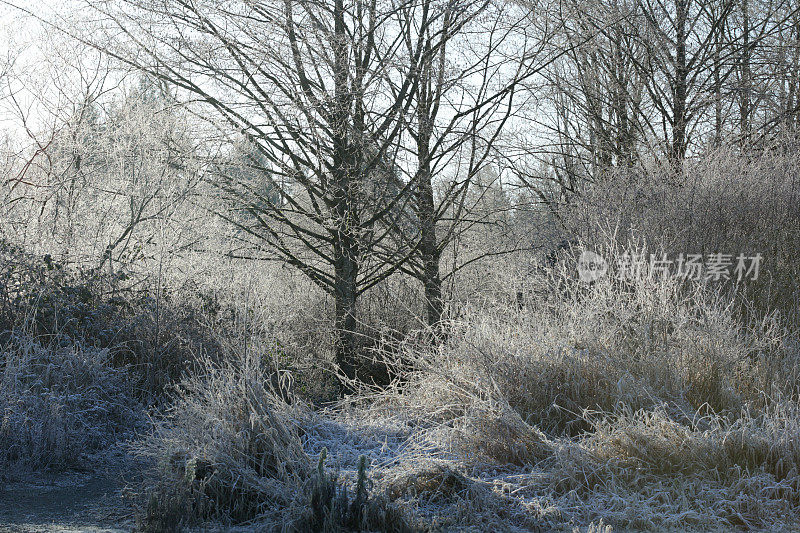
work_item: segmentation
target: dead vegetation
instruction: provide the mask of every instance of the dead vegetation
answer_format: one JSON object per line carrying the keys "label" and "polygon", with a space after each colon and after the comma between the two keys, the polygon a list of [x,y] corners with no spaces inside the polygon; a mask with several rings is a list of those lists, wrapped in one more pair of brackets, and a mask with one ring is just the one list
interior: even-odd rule
{"label": "dead vegetation", "polygon": [[[395,298],[390,291],[367,295],[361,328],[372,364],[383,368],[384,383],[357,383],[355,395],[337,399],[331,361],[331,319],[325,312],[325,297],[279,269],[206,261],[207,273],[152,300],[96,276],[89,281],[12,249],[4,292],[0,444],[4,469],[71,468],[84,461],[81,452],[101,449],[138,426],[141,430],[127,447],[148,466],[144,480],[128,488],[137,503],[139,529],[158,532],[204,527],[291,531],[508,531],[713,530],[718,529],[793,530],[800,526],[800,420],[798,366],[800,343],[791,318],[794,304],[775,298],[745,305],[747,296],[724,285],[642,275],[621,282],[610,275],[589,285],[575,278],[575,249],[565,248],[551,266],[522,274],[505,268],[524,257],[463,273],[444,336],[438,343],[413,320],[415,295],[400,279],[390,282],[409,291]],[[584,242],[613,264],[624,253],[649,252],[645,238],[620,223]],[[792,272],[778,269],[770,274],[775,283],[788,284]],[[785,235],[771,247],[787,254],[793,239]],[[392,331],[385,309],[402,325]]]}
{"label": "dead vegetation", "polygon": [[[403,355],[392,369],[396,377],[386,388],[364,387],[360,393],[322,409],[294,387],[289,397],[283,387],[299,369],[274,374],[285,354],[278,345],[252,344],[245,351],[229,336],[227,359],[199,358],[154,416],[152,429],[131,444],[131,451],[151,465],[146,481],[134,487],[141,509],[139,527],[151,531],[177,530],[208,523],[284,531],[548,530],[578,524],[601,530],[750,528],[775,530],[796,528],[800,503],[800,412],[797,406],[797,339],[771,315],[745,324],[731,316],[730,301],[703,285],[645,276],[622,284],[608,277],[587,288],[565,269],[557,268],[537,283],[550,294],[531,306],[473,306],[449,325],[448,339],[432,347],[413,337],[386,347],[385,357]],[[81,346],[75,340],[47,346],[16,338],[5,346],[3,383],[5,460],[66,467],[78,449],[99,447],[134,416],[128,368],[115,366],[108,349]]]}

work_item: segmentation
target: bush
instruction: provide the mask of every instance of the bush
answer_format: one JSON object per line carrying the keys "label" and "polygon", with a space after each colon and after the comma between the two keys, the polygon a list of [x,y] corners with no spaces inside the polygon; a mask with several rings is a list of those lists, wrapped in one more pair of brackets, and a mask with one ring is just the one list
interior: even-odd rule
{"label": "bush", "polygon": [[[745,317],[753,315],[759,319],[777,310],[795,325],[800,325],[797,303],[800,299],[800,267],[796,259],[800,250],[800,169],[798,158],[792,153],[766,150],[743,153],[725,147],[688,163],[685,179],[679,183],[669,178],[668,170],[641,167],[610,172],[586,190],[561,216],[567,221],[569,234],[593,249],[604,245],[610,232],[618,236],[620,246],[626,247],[625,237],[632,235],[651,248],[647,252],[663,252],[673,259],[679,254],[702,254],[717,253],[753,255],[760,252],[763,257],[759,279],[741,283],[737,289],[740,295],[738,312]],[[732,291],[734,282],[719,284]]]}
{"label": "bush", "polygon": [[151,435],[135,446],[135,453],[152,460],[153,468],[151,479],[141,490],[150,499],[148,515],[154,517],[175,514],[177,493],[187,499],[176,508],[192,511],[175,521],[185,525],[193,520],[214,518],[244,521],[294,504],[305,480],[309,478],[312,470],[310,462],[301,445],[297,420],[303,413],[286,404],[268,388],[269,374],[260,361],[250,361],[239,366],[229,363],[220,367],[208,361],[205,374],[188,377],[174,393],[174,402],[156,426]]}
{"label": "bush", "polygon": [[135,454],[148,460],[152,466],[149,477],[140,488],[142,507],[139,519],[140,528],[153,531],[175,530],[207,520],[234,523],[253,521],[263,528],[293,531],[409,531],[399,511],[381,497],[371,495],[367,458],[361,456],[354,491],[349,489],[345,480],[325,469],[326,452],[322,453],[315,469],[302,444],[303,427],[311,422],[311,413],[301,404],[288,405],[269,386],[271,369],[265,357],[217,365],[207,360],[204,373],[186,378],[174,394],[172,406],[158,420],[152,434],[132,446]]}
{"label": "bush", "polygon": [[0,472],[9,472],[35,468],[61,469],[80,466],[87,460],[87,454],[105,449],[121,435],[130,435],[137,422],[141,422],[140,409],[135,401],[127,371],[111,366],[109,350],[74,343],[68,339],[55,339],[47,346],[29,337],[15,336],[0,351]]}
{"label": "bush", "polygon": [[[773,316],[745,323],[735,314],[730,297],[703,284],[641,275],[625,282],[607,277],[590,284],[579,281],[567,256],[547,275],[531,282],[539,296],[523,308],[496,300],[467,309],[450,327],[446,341],[431,349],[410,342],[402,351],[411,362],[393,388],[371,396],[360,417],[373,426],[409,428],[409,454],[436,454],[450,465],[458,465],[479,479],[491,479],[504,491],[521,495],[497,506],[474,489],[475,477],[442,477],[442,481],[460,479],[459,500],[469,511],[458,517],[462,524],[501,520],[505,529],[519,523],[515,505],[536,500],[536,506],[522,506],[522,515],[556,526],[570,520],[585,524],[602,519],[604,524],[633,529],[705,529],[711,527],[793,528],[800,513],[798,459],[794,435],[799,422],[796,338]],[[612,264],[619,253],[638,251],[612,242],[600,250]],[[388,487],[399,501],[414,497],[400,486],[413,482],[398,481]],[[440,502],[436,518],[456,511]],[[425,484],[419,473],[397,478]]]}
{"label": "bush", "polygon": [[180,303],[177,297],[162,288],[151,294],[146,280],[134,283],[123,274],[109,275],[89,270],[74,270],[54,262],[49,256],[39,259],[8,243],[0,242],[0,327],[6,340],[18,331],[47,343],[54,339],[59,343],[71,342],[109,351],[109,361],[118,368],[127,368],[134,382],[134,390],[139,398],[148,402],[158,401],[167,386],[176,382],[200,355],[218,355],[220,348],[212,333],[203,328],[202,312],[195,302]]}
{"label": "bush", "polygon": [[352,493],[337,479],[337,475],[326,471],[325,464],[327,449],[322,449],[315,475],[311,482],[311,489],[304,521],[298,529],[316,532],[321,531],[329,532],[346,531],[380,531],[390,533],[402,533],[413,531],[399,510],[382,498],[371,496],[369,492],[371,483],[367,476],[367,458],[363,454],[359,458],[355,489]]}

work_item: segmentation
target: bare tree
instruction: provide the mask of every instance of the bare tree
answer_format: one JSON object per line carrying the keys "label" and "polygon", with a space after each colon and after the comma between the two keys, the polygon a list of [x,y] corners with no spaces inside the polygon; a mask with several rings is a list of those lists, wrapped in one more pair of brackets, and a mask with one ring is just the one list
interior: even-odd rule
{"label": "bare tree", "polygon": [[[454,263],[449,273],[441,273],[442,254],[457,234],[486,221],[474,208],[488,188],[470,196],[475,178],[496,154],[506,127],[529,94],[519,95],[523,83],[531,78],[553,59],[546,46],[551,32],[542,13],[535,15],[529,6],[515,6],[487,1],[482,3],[468,4],[459,9],[444,8],[445,15],[437,26],[430,26],[425,34],[423,59],[419,72],[419,85],[414,97],[414,108],[408,129],[412,139],[410,173],[415,185],[415,213],[419,230],[403,238],[415,252],[400,269],[421,281],[424,288],[427,324],[437,331],[444,309],[443,282],[460,267]],[[493,249],[469,261],[513,251],[517,247],[502,247]]]}
{"label": "bare tree", "polygon": [[[32,248],[62,260],[95,271],[106,268],[113,273],[116,264],[128,269],[149,256],[158,226],[180,220],[185,223],[185,204],[202,174],[192,162],[195,146],[187,132],[188,125],[179,107],[151,80],[141,78],[130,87],[109,80],[119,75],[104,66],[86,70],[76,65],[86,83],[73,85],[70,103],[44,114],[44,120],[34,127],[22,98],[36,106],[45,104],[42,94],[18,94],[12,99],[27,138],[16,157],[16,172],[7,179],[8,207],[4,222],[14,230],[16,240],[30,239]],[[106,86],[115,86],[113,99],[104,91]]]}
{"label": "bare tree", "polygon": [[664,159],[672,168],[672,174],[680,177],[687,152],[702,148],[709,139],[719,145],[725,136],[742,140],[751,135],[755,117],[764,118],[769,100],[765,95],[776,94],[775,77],[773,54],[792,49],[776,41],[790,29],[789,21],[797,9],[784,2],[760,2],[757,7],[753,0],[706,2],[694,0],[611,0],[597,4],[572,3],[562,12],[563,30],[554,43],[561,48],[595,31],[597,37],[575,48],[547,71],[552,112],[530,119],[550,133],[545,137],[549,144],[535,143],[519,150],[527,157],[517,159],[518,172],[546,204],[556,204],[579,192],[583,183],[594,180],[610,168],[631,165],[642,159]]}
{"label": "bare tree", "polygon": [[224,191],[237,198],[255,223],[240,224],[241,229],[259,239],[283,261],[299,269],[334,298],[338,366],[349,378],[355,375],[357,296],[390,275],[405,259],[402,253],[375,253],[380,249],[388,250],[390,229],[377,223],[408,198],[412,180],[394,188],[376,204],[368,191],[372,176],[398,153],[423,60],[437,50],[425,50],[426,37],[442,30],[430,30],[447,16],[448,9],[435,11],[431,2],[414,0],[400,2],[355,0],[324,2],[278,0],[259,2],[155,2],[131,0],[116,2],[93,2],[88,8],[102,15],[103,40],[97,27],[84,38],[113,57],[165,81],[211,108],[227,135],[240,135],[263,156],[261,174],[280,201],[264,201],[263,189],[223,180]]}

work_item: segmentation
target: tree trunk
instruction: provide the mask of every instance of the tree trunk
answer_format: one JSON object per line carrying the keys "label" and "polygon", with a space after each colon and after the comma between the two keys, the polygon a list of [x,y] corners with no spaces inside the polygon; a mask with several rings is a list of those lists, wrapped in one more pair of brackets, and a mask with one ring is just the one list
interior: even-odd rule
{"label": "tree trunk", "polygon": [[750,122],[751,110],[751,103],[750,99],[751,85],[750,52],[750,33],[749,6],[747,0],[742,0],[741,4],[743,27],[743,38],[741,58],[741,79],[740,90],[741,94],[740,103],[740,131],[742,142],[745,145],[749,139],[751,126]]}
{"label": "tree trunk", "polygon": [[356,335],[356,306],[360,248],[359,233],[359,219],[354,196],[356,187],[352,180],[361,178],[357,166],[357,143],[353,137],[356,133],[351,122],[353,97],[350,87],[348,60],[350,51],[347,30],[344,20],[345,10],[343,0],[336,0],[334,6],[334,83],[335,99],[331,117],[333,144],[331,183],[335,221],[333,236],[334,287],[336,342],[336,362],[341,372],[350,380],[356,377],[357,340]]}
{"label": "tree trunk", "polygon": [[425,294],[427,323],[436,334],[440,326],[443,310],[442,292],[440,270],[440,255],[436,232],[436,218],[430,155],[430,141],[432,134],[431,99],[433,90],[430,63],[423,70],[421,87],[419,91],[417,115],[419,129],[417,139],[418,177],[417,199],[420,228],[420,255],[422,262],[422,280]]}
{"label": "tree trunk", "polygon": [[358,263],[353,255],[354,247],[350,245],[337,246],[335,261],[335,317],[336,339],[336,362],[339,369],[348,379],[354,379],[356,375],[356,356],[358,348],[356,329],[356,301],[357,293],[356,282],[358,271]]}
{"label": "tree trunk", "polygon": [[722,41],[723,37],[724,25],[720,24],[716,30],[714,36],[713,67],[713,73],[714,79],[713,83],[714,99],[715,123],[714,132],[715,130],[714,142],[718,147],[722,143],[723,109],[723,105],[721,75],[722,68],[721,59]]}
{"label": "tree trunk", "polygon": [[686,151],[686,126],[687,80],[688,74],[687,69],[686,46],[687,37],[686,32],[686,25],[688,13],[687,0],[676,0],[676,41],[675,74],[673,93],[672,139],[670,154],[670,159],[677,178],[681,175]]}
{"label": "tree trunk", "polygon": [[421,230],[420,253],[423,265],[423,282],[426,304],[426,315],[427,323],[434,331],[439,329],[443,311],[442,286],[440,271],[440,253],[437,246],[436,227],[433,192],[430,171],[427,169],[422,172],[419,188],[419,194],[418,198]]}
{"label": "tree trunk", "polygon": [[[790,69],[789,84],[786,109],[785,113],[788,124],[789,131],[794,133],[797,126],[797,121],[798,109],[800,109],[800,96],[798,96],[798,87],[800,84],[800,50],[796,47],[794,47]],[[797,40],[800,40],[800,24],[795,16],[793,32],[789,37],[793,37]]]}
{"label": "tree trunk", "polygon": [[356,168],[355,149],[346,138],[338,138],[334,145],[334,169],[332,173],[334,192],[334,212],[336,219],[336,229],[333,240],[334,284],[336,343],[336,361],[340,371],[349,379],[354,379],[356,375],[357,340],[356,335],[356,302],[358,293],[359,256],[361,251],[358,232],[359,224],[358,214],[354,206],[355,200],[353,196],[354,185],[351,180],[359,178]]}

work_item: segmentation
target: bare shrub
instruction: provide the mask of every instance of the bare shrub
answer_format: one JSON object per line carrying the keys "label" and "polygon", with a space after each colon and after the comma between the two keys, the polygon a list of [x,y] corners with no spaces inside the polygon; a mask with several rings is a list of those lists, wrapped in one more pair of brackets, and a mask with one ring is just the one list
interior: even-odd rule
{"label": "bare shrub", "polygon": [[[668,179],[664,169],[641,167],[610,172],[594,184],[562,214],[568,225],[568,231],[590,247],[603,246],[609,227],[620,236],[634,235],[652,248],[647,252],[666,252],[673,258],[680,253],[708,254],[713,253],[763,255],[759,279],[741,283],[737,289],[742,295],[739,311],[744,316],[755,314],[759,318],[777,310],[797,324],[798,268],[796,258],[800,249],[800,170],[797,159],[793,154],[774,149],[742,153],[725,147],[687,163],[686,179],[678,183]],[[722,284],[732,291],[734,282]]]}
{"label": "bare shrub", "polygon": [[174,401],[145,439],[132,445],[136,455],[148,459],[152,467],[149,476],[138,489],[141,499],[140,528],[154,531],[178,529],[209,520],[230,523],[253,521],[266,530],[281,529],[292,531],[330,531],[353,530],[410,531],[403,514],[382,496],[371,493],[372,482],[368,476],[368,461],[364,455],[359,458],[354,487],[350,490],[347,479],[326,468],[326,450],[319,456],[316,470],[304,448],[302,436],[313,415],[302,403],[287,404],[269,386],[272,367],[267,357],[233,359],[222,365],[207,361],[204,372],[187,377],[174,393]]}
{"label": "bare shrub", "polygon": [[[642,529],[732,527],[770,527],[790,529],[798,517],[796,429],[796,340],[774,315],[757,322],[740,319],[729,295],[708,285],[643,274],[625,281],[609,276],[588,285],[578,280],[566,256],[548,274],[534,281],[542,297],[522,308],[496,300],[467,307],[458,321],[450,323],[448,340],[430,349],[410,340],[401,350],[410,363],[392,388],[368,396],[362,416],[377,425],[409,427],[408,448],[441,458],[441,465],[427,473],[408,462],[409,475],[391,474],[387,478],[388,493],[399,501],[450,494],[468,510],[458,517],[465,524],[503,516],[474,486],[487,478],[519,499],[503,503],[510,514],[515,502],[539,502],[522,513],[555,526],[571,519],[586,524],[603,519],[603,527]],[[640,251],[612,240],[599,249],[613,265],[619,253]],[[504,527],[512,528],[516,519],[504,518]],[[439,511],[452,504],[440,499]]]}
{"label": "bare shrub", "polygon": [[74,343],[68,339],[57,339],[48,344],[24,336],[15,336],[0,350],[0,451],[0,471],[8,473],[39,468],[62,469],[81,466],[88,461],[87,454],[100,451],[111,445],[121,435],[130,435],[140,417],[127,372],[113,367],[109,350]]}
{"label": "bare shrub", "polygon": [[218,355],[221,349],[213,332],[202,327],[204,323],[202,307],[179,292],[152,285],[145,279],[131,280],[123,275],[110,275],[93,270],[85,270],[58,263],[48,256],[38,258],[7,242],[0,243],[0,303],[0,333],[7,339],[17,331],[48,344],[53,339],[61,343],[72,341],[78,345],[107,350],[110,365],[127,369],[136,395],[147,403],[158,401],[166,388],[180,379],[181,375],[202,355]]}

